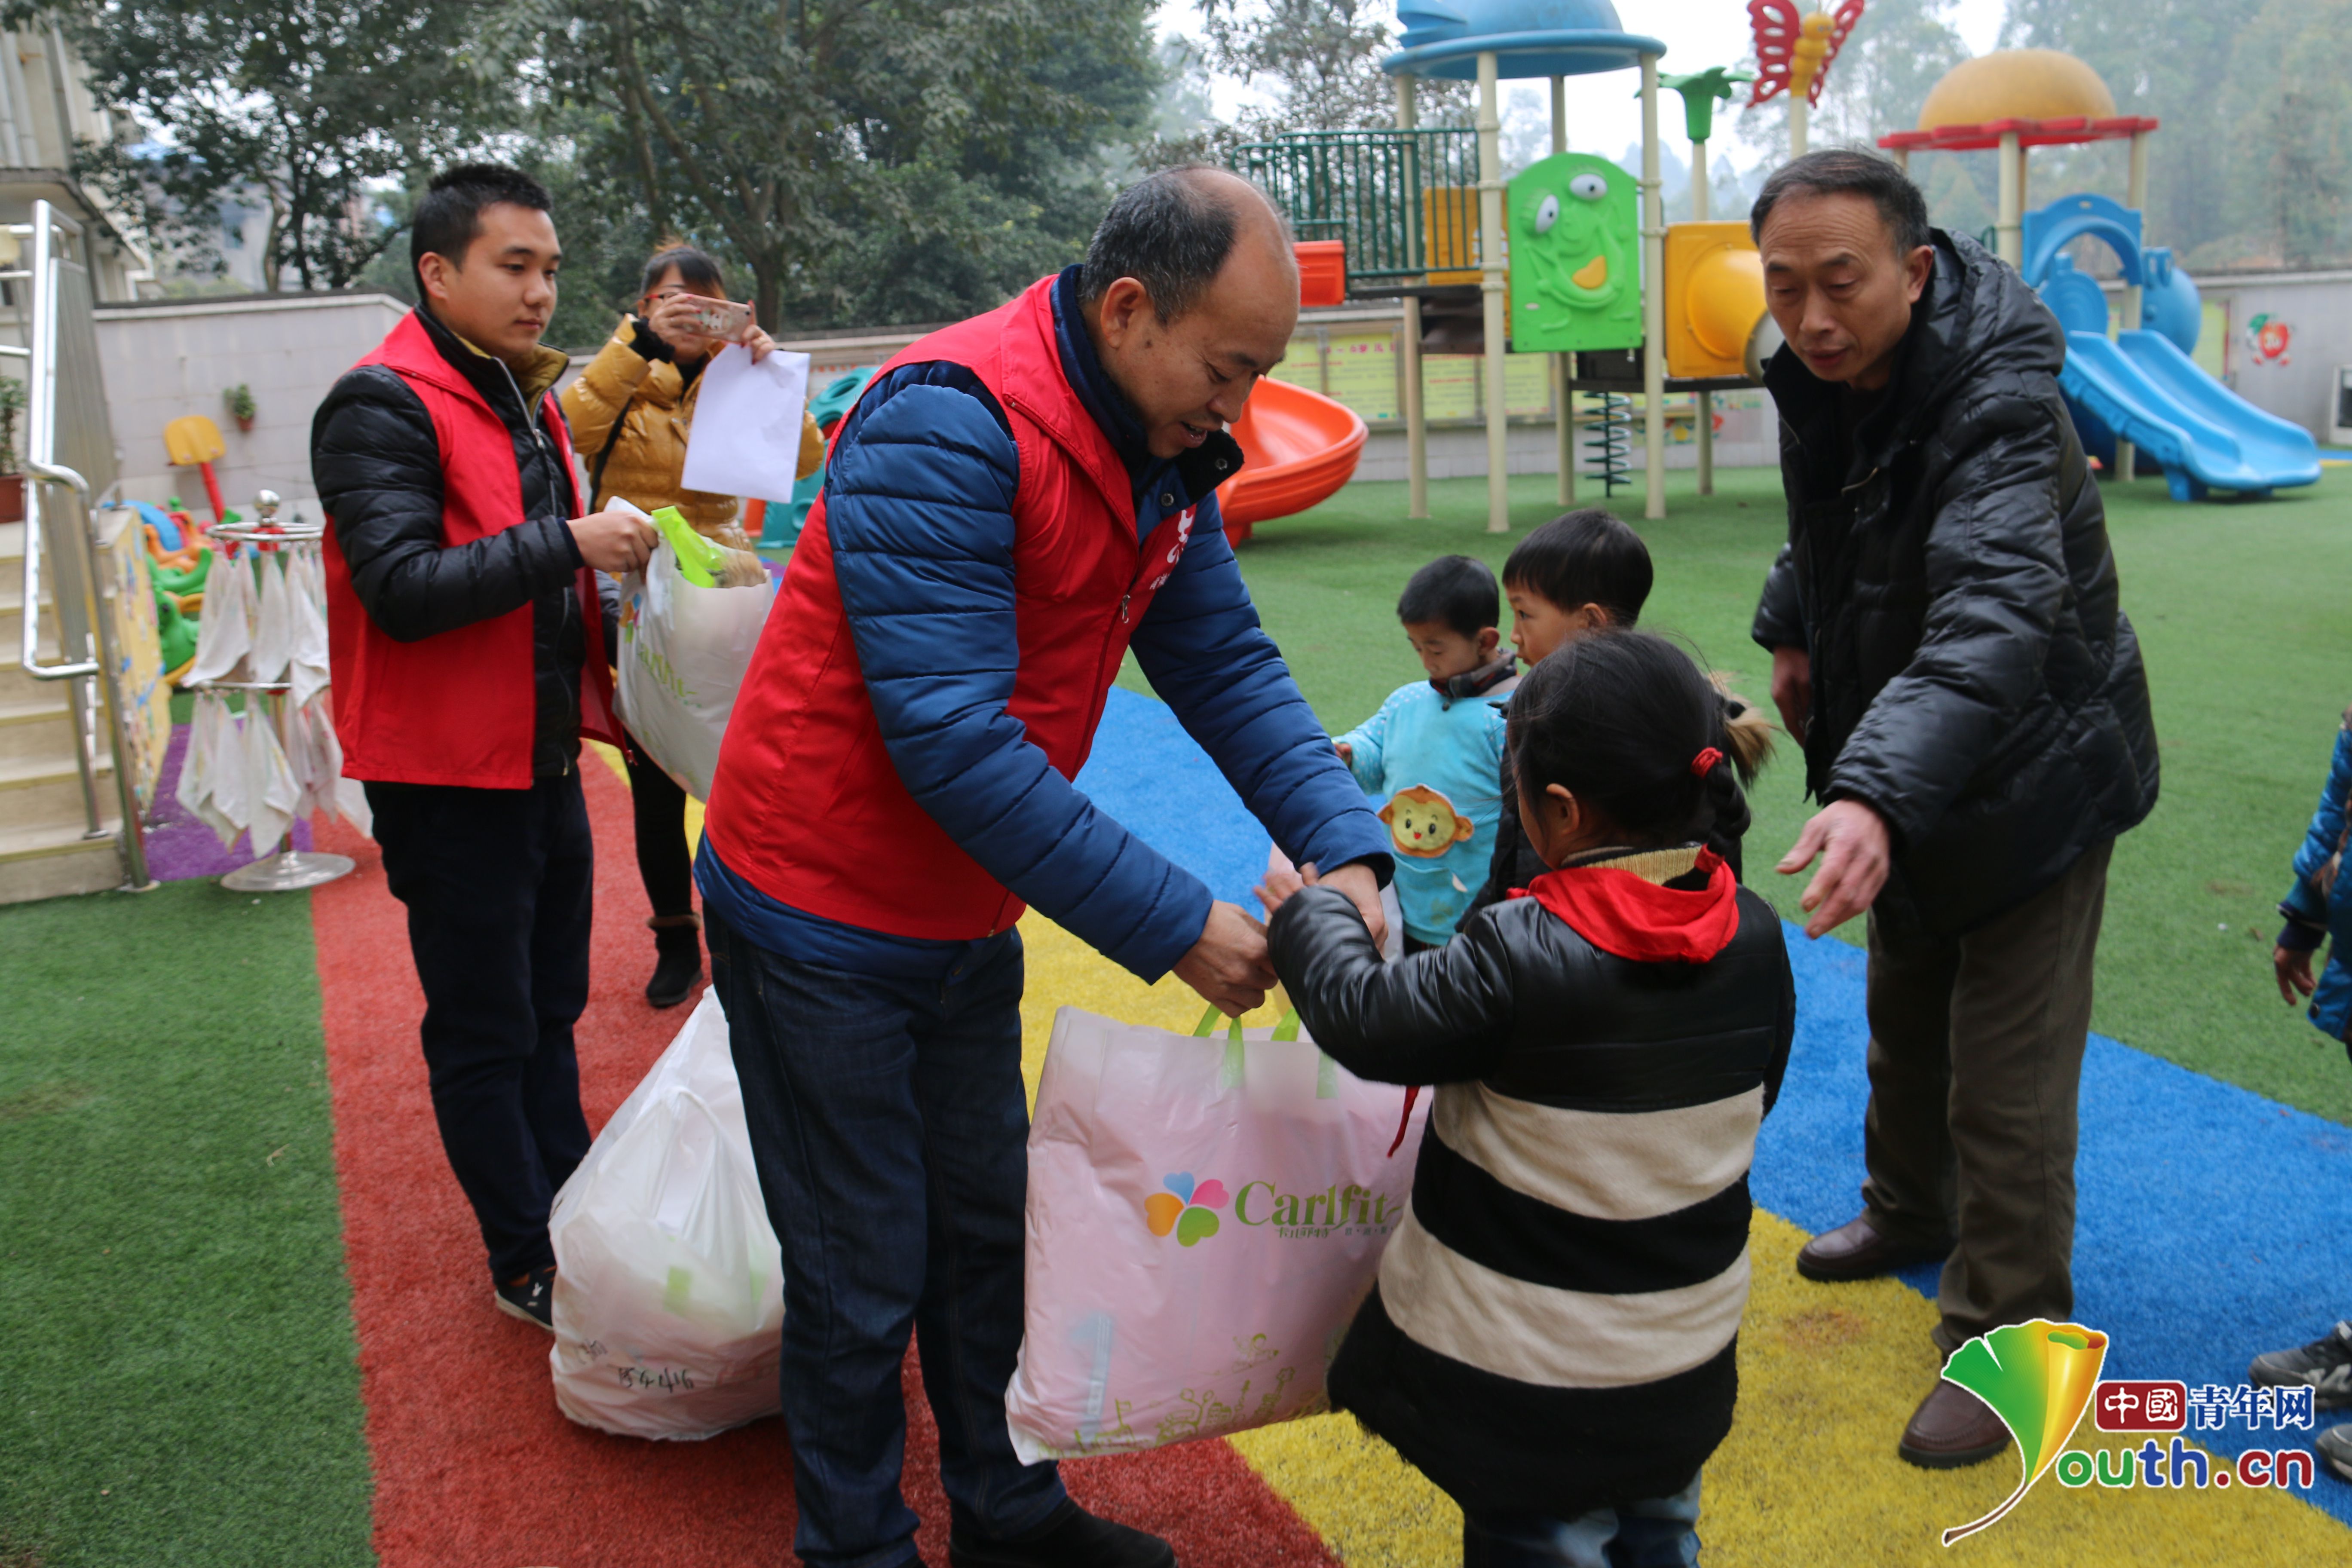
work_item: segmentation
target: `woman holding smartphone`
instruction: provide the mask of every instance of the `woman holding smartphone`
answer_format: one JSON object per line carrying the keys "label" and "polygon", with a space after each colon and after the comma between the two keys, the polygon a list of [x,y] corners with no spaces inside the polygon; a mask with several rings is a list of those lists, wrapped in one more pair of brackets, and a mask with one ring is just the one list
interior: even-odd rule
{"label": "woman holding smartphone", "polygon": [[[741,524],[739,498],[685,489],[680,481],[701,372],[714,352],[738,342],[758,361],[773,350],[772,341],[739,306],[730,310],[723,275],[712,258],[690,246],[671,243],[646,261],[636,310],[624,316],[613,337],[560,396],[576,449],[589,467],[592,512],[616,497],[648,511],[673,505],[700,533],[740,550],[753,547]],[[689,996],[703,973],[698,916],[693,908],[690,852],[684,826],[685,794],[662,770],[632,748],[629,762],[637,861],[651,907],[658,964],[645,994],[655,1007],[671,1007]],[[813,472],[824,459],[824,437],[804,412],[799,473]],[[731,326],[731,334],[713,336],[713,329]]]}

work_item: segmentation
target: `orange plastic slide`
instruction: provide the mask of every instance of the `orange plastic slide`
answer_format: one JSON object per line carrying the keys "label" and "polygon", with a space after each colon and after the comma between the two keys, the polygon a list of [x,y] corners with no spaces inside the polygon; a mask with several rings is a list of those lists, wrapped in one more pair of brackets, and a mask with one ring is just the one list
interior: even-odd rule
{"label": "orange plastic slide", "polygon": [[1366,423],[1350,409],[1319,394],[1290,384],[1261,379],[1232,431],[1244,451],[1247,467],[1219,491],[1228,540],[1236,545],[1248,539],[1255,523],[1301,511],[1336,494],[1352,477],[1367,436]]}

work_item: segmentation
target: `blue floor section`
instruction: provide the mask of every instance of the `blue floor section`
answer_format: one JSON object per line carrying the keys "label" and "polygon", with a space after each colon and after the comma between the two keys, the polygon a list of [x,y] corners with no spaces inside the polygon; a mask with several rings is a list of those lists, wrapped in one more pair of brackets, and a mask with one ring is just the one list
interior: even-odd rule
{"label": "blue floor section", "polygon": [[[2111,1336],[2106,1375],[2238,1385],[2253,1353],[2314,1340],[2352,1310],[2352,1131],[2095,1035],[2090,1037],[2082,1093],[2075,1257],[2076,1319]],[[1839,1226],[1859,1211],[1866,1083],[1864,955],[1842,941],[1811,942],[1793,925],[1787,930],[1800,997],[1800,1024],[1782,1094],[1761,1135],[1751,1188],[1759,1205],[1811,1231]],[[1208,883],[1215,896],[1256,910],[1249,893],[1265,867],[1268,838],[1205,756],[1158,701],[1115,689],[1080,786],[1103,807]],[[2189,1434],[2220,1451],[2305,1445],[2310,1434],[2250,1429],[2239,1420],[2226,1429]],[[2324,1473],[2308,1500],[2337,1519],[2352,1524],[2352,1489]],[[1937,1271],[1928,1267],[1903,1277],[1932,1299]]]}

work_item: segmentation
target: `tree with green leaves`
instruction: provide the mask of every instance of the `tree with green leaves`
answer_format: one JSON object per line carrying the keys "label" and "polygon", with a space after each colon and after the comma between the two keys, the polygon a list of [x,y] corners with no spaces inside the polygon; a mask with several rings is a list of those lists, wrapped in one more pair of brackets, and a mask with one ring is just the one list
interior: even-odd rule
{"label": "tree with green leaves", "polygon": [[67,8],[58,16],[88,66],[90,89],[101,101],[129,111],[154,138],[142,148],[86,143],[77,151],[77,170],[143,222],[152,236],[201,259],[210,253],[222,201],[259,192],[269,211],[262,275],[270,289],[290,272],[304,290],[350,285],[398,233],[377,217],[374,185],[446,161],[489,129],[512,121],[515,102],[494,84],[469,45],[484,9],[474,0],[98,0]]}
{"label": "tree with green leaves", "polygon": [[[1257,141],[1292,132],[1387,128],[1395,124],[1395,85],[1379,63],[1396,47],[1386,16],[1393,8],[1376,0],[1197,0],[1208,62],[1215,69],[1271,92],[1270,104],[1245,106],[1219,141]],[[1475,90],[1466,83],[1424,79],[1417,83],[1420,116],[1423,124],[1468,124]]]}
{"label": "tree with green leaves", "polygon": [[746,268],[761,321],[937,320],[986,306],[1078,253],[1110,194],[1108,148],[1141,137],[1158,78],[1145,22],[1149,0],[982,0],[948,8],[920,0],[779,0],[763,7],[720,0],[530,0],[501,14],[502,47],[552,101],[582,115],[575,152],[582,168],[605,179],[610,206],[635,211],[651,234],[677,233]]}
{"label": "tree with green leaves", "polygon": [[[2247,168],[2246,138],[2234,118],[2231,84],[2242,66],[2238,43],[2264,8],[2263,0],[2141,0],[2121,6],[2109,0],[2011,0],[2001,37],[2003,47],[2049,47],[2075,55],[2100,74],[2115,98],[2119,114],[2156,116],[2163,126],[2150,140],[2147,233],[2154,243],[2172,246],[2194,264],[2199,247],[2224,239],[2243,222],[2244,185],[2267,173]],[[2126,152],[2119,142],[2077,149],[2034,152],[2029,204],[2072,190],[2100,190],[2120,198],[2125,192]],[[2298,69],[2298,61],[2276,61],[2267,79]],[[2309,9],[2309,0],[2286,0],[2293,11]]]}

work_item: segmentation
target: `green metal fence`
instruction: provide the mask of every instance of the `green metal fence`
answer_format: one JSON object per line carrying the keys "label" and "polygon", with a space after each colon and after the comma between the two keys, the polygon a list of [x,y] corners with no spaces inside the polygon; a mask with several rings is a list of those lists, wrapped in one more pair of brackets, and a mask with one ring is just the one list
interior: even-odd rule
{"label": "green metal fence", "polygon": [[1260,184],[1287,215],[1297,239],[1344,241],[1350,291],[1380,291],[1421,283],[1428,273],[1466,272],[1476,266],[1477,140],[1474,127],[1297,133],[1234,149],[1231,167]]}

